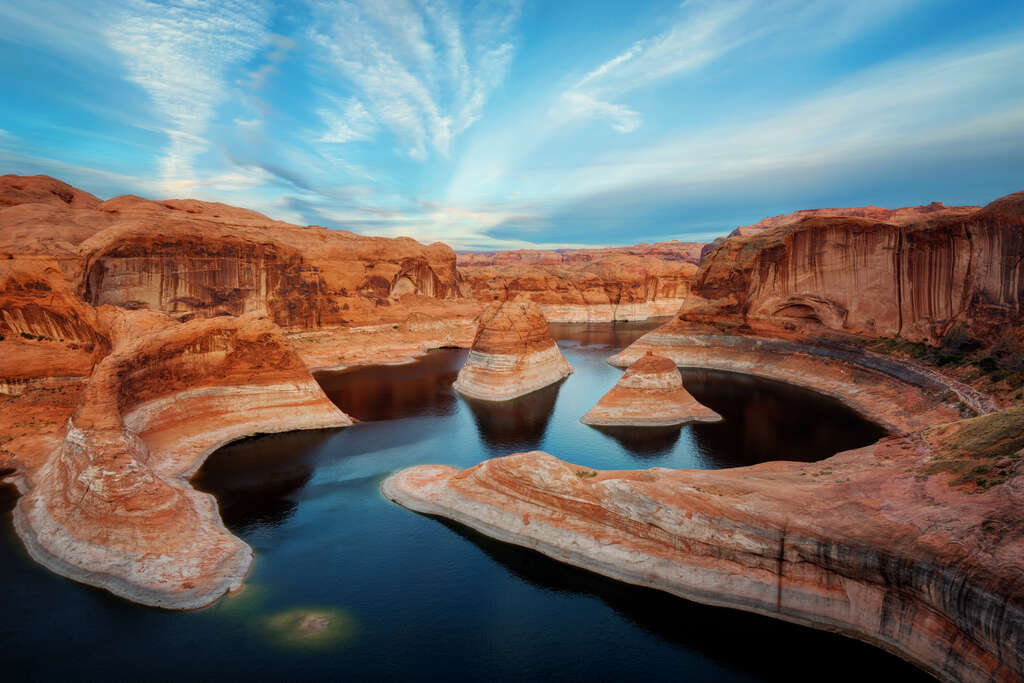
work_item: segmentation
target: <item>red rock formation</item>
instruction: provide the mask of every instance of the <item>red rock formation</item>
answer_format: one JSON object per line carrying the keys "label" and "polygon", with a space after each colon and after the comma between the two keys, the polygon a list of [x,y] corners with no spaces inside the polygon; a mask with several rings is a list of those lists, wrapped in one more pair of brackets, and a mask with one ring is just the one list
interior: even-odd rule
{"label": "red rock formation", "polygon": [[830,331],[867,337],[899,337],[936,344],[957,325],[967,326],[975,337],[996,340],[1000,331],[1020,324],[1024,310],[1024,192],[995,201],[968,215],[943,215],[932,220],[900,226],[867,219],[851,218],[809,218],[789,226],[725,240],[707,254],[689,297],[679,312],[678,320],[732,329],[753,328],[773,332],[798,331],[815,337]]}
{"label": "red rock formation", "polygon": [[453,386],[461,394],[478,399],[496,401],[509,400],[537,390],[558,381],[571,374],[572,368],[565,360],[548,330],[546,319],[535,304],[503,302],[488,307],[480,317],[478,331],[467,359]]}
{"label": "red rock formation", "polygon": [[[442,244],[424,246],[408,238],[390,239],[359,236],[349,232],[290,225],[244,209],[192,200],[150,201],[128,195],[104,202],[51,178],[4,176],[0,185],[0,253],[19,255],[44,254],[57,258],[73,289],[89,304],[161,310],[177,314],[208,316],[250,313],[269,316],[282,327],[304,329],[357,324],[399,322],[415,310],[434,307],[437,313],[451,315],[451,308],[436,301],[460,297],[454,251]],[[471,319],[479,310],[463,306],[456,312]]]}
{"label": "red rock formation", "polygon": [[617,384],[599,400],[597,404],[579,420],[585,424],[600,426],[670,426],[696,422],[714,422],[722,420],[721,416],[700,403],[683,387],[680,374],[674,361],[668,358],[648,353],[632,363]]}
{"label": "red rock formation", "polygon": [[547,318],[553,322],[605,322],[619,320],[641,320],[676,312],[688,293],[690,284],[695,274],[701,243],[664,242],[653,245],[583,250],[484,252],[458,254],[458,265],[467,295],[482,301],[529,301],[539,305]]}
{"label": "red rock formation", "polygon": [[[856,637],[885,648],[950,681],[1018,681],[1024,675],[1024,479],[1018,465],[1024,454],[1024,409],[1020,408],[895,438],[811,464],[778,462],[720,471],[595,471],[536,451],[490,460],[464,471],[445,466],[422,466],[403,470],[383,482],[384,495],[418,512],[447,517],[495,538],[537,550],[557,560],[627,582],[657,588],[691,600],[755,612]],[[981,470],[992,473],[980,484],[962,481]],[[975,466],[957,479],[943,473]]]}
{"label": "red rock formation", "polygon": [[144,604],[179,609],[200,607],[239,587],[251,563],[252,551],[222,526],[213,497],[191,489],[186,480],[215,448],[246,435],[287,430],[347,426],[352,421],[332,405],[270,320],[247,317],[210,319],[178,324],[152,314],[130,315],[108,309],[109,327],[119,340],[115,350],[97,365],[68,424],[62,444],[38,471],[20,473],[18,481],[26,493],[15,509],[15,527],[32,556],[51,570]]}

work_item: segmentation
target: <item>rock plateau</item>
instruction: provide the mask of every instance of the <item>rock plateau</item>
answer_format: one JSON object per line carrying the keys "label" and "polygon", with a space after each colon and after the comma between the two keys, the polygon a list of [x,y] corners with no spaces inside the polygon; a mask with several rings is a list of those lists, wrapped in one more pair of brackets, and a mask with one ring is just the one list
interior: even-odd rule
{"label": "rock plateau", "polygon": [[723,419],[717,413],[698,402],[683,386],[680,374],[675,363],[671,359],[651,354],[646,354],[630,365],[615,387],[603,396],[594,407],[581,418],[581,423],[598,426],[647,426],[651,427],[680,425],[692,422],[715,422]]}

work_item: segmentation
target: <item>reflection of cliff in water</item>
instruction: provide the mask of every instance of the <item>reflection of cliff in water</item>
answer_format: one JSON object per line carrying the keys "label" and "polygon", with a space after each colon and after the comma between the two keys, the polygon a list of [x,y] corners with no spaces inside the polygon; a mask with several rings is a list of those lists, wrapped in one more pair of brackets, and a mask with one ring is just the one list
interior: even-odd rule
{"label": "reflection of cliff in water", "polygon": [[461,397],[469,407],[474,417],[480,437],[486,446],[501,455],[538,449],[543,440],[563,381],[553,384],[521,397],[506,401],[483,401],[466,397]]}
{"label": "reflection of cliff in water", "polygon": [[310,481],[315,469],[315,458],[319,448],[338,430],[326,429],[283,433],[250,438],[227,445],[211,455],[192,481],[195,488],[211,493],[217,498],[222,518],[226,526],[237,533],[244,533],[254,527],[281,524],[293,515],[297,506],[295,495]]}
{"label": "reflection of cliff in water", "polygon": [[661,427],[611,426],[590,426],[617,442],[631,454],[640,457],[659,457],[672,453],[679,439],[681,426]]}
{"label": "reflection of cliff in water", "polygon": [[670,316],[663,319],[653,319],[637,322],[597,323],[549,323],[549,329],[553,337],[560,342],[569,342],[584,346],[597,346],[619,348],[625,348],[645,334],[671,319]]}
{"label": "reflection of cliff in water", "polygon": [[720,371],[682,368],[684,386],[700,402],[724,416],[723,422],[691,425],[694,443],[707,468],[743,466],[772,460],[815,461],[842,451],[870,445],[886,434],[881,427],[860,417],[835,400],[802,388],[762,378]]}
{"label": "reflection of cliff in water", "polygon": [[465,360],[467,351],[446,349],[430,352],[411,364],[369,366],[338,372],[323,372],[315,374],[316,379],[330,399],[343,411],[359,420],[366,421],[386,420],[425,415],[446,416],[454,413],[456,398],[451,386]]}
{"label": "reflection of cliff in water", "polygon": [[[820,681],[822,671],[834,671],[836,658],[843,655],[843,676],[829,675],[834,680],[862,680],[880,670],[891,671],[893,676],[906,681],[932,681],[931,677],[909,663],[862,642],[752,613],[700,604],[657,590],[616,581],[582,569],[558,562],[538,552],[492,539],[458,523],[444,518],[429,516],[472,544],[516,577],[547,592],[597,597],[625,619],[651,634],[680,648],[699,653],[730,670],[766,680],[793,681]],[[800,663],[795,668],[793,658],[779,654],[793,649],[799,643]],[[739,648],[743,649],[743,656],[736,656]]]}

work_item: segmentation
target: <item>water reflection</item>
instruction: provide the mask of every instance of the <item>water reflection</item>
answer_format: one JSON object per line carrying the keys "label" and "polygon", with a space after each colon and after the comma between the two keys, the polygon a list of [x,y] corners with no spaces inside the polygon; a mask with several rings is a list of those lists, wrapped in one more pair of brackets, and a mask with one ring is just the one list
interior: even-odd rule
{"label": "water reflection", "polygon": [[644,334],[655,328],[664,322],[671,320],[671,315],[663,318],[654,318],[644,322],[624,322],[604,324],[574,323],[549,323],[549,329],[552,335],[563,345],[594,346],[603,346],[615,348],[624,348]]}
{"label": "water reflection", "polygon": [[426,415],[448,416],[455,411],[456,399],[451,387],[468,351],[446,349],[430,352],[410,364],[370,366],[338,372],[318,372],[315,377],[330,399],[346,413],[362,421],[392,420],[407,417]]}
{"label": "water reflection", "polygon": [[670,427],[633,427],[611,426],[591,426],[596,430],[614,440],[625,450],[638,457],[661,457],[670,454],[674,449],[680,437],[681,427],[677,425]]}
{"label": "water reflection", "polygon": [[886,434],[881,427],[862,418],[835,400],[807,390],[780,382],[728,372],[683,368],[684,387],[698,400],[723,416],[724,422],[691,425],[693,442],[704,467],[713,468],[744,466],[772,460],[816,461],[835,453],[873,443]]}
{"label": "water reflection", "polygon": [[472,412],[481,440],[491,451],[503,454],[539,449],[546,433],[551,416],[564,380],[521,397],[507,401],[494,402],[462,397]]}
{"label": "water reflection", "polygon": [[[428,516],[467,541],[519,579],[548,592],[597,597],[624,618],[650,634],[683,649],[697,651],[728,669],[768,680],[820,680],[823,671],[830,680],[861,680],[883,670],[894,678],[910,681],[932,681],[923,671],[876,648],[855,640],[837,641],[834,635],[751,613],[699,604],[656,590],[615,581],[591,572],[555,561],[538,552],[492,539],[458,523],[444,518]],[[795,668],[791,657],[780,657],[780,643],[798,643],[800,647],[800,665]],[[843,673],[838,677],[835,668],[838,647],[843,649]],[[742,647],[743,655],[737,656],[738,645]]]}

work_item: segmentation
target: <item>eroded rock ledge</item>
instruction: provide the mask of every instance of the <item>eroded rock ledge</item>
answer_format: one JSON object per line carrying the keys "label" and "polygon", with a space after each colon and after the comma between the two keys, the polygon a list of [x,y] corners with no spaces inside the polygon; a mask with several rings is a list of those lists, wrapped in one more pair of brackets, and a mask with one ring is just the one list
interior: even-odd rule
{"label": "eroded rock ledge", "polygon": [[[400,471],[383,482],[383,495],[417,512],[450,518],[489,536],[536,550],[553,558],[619,580],[660,589],[699,602],[742,609],[856,637],[892,651],[945,680],[1020,680],[1024,671],[1024,478],[1015,474],[1024,446],[1024,409],[1017,408],[883,441],[812,464],[778,462],[720,471],[594,471],[537,451],[489,460],[465,471],[445,466],[421,466]],[[969,474],[987,466],[1010,472],[1005,479],[971,480]]]}
{"label": "eroded rock ledge", "polygon": [[169,324],[161,314],[132,314],[106,309],[107,327],[123,340],[94,369],[59,447],[38,471],[26,471],[16,479],[24,493],[14,511],[15,527],[33,558],[55,572],[146,605],[182,609],[202,607],[240,586],[252,561],[252,550],[223,527],[213,496],[193,490],[186,480],[213,450],[231,441],[251,434],[349,425],[352,421],[328,400],[272,321],[250,316],[211,319]]}

